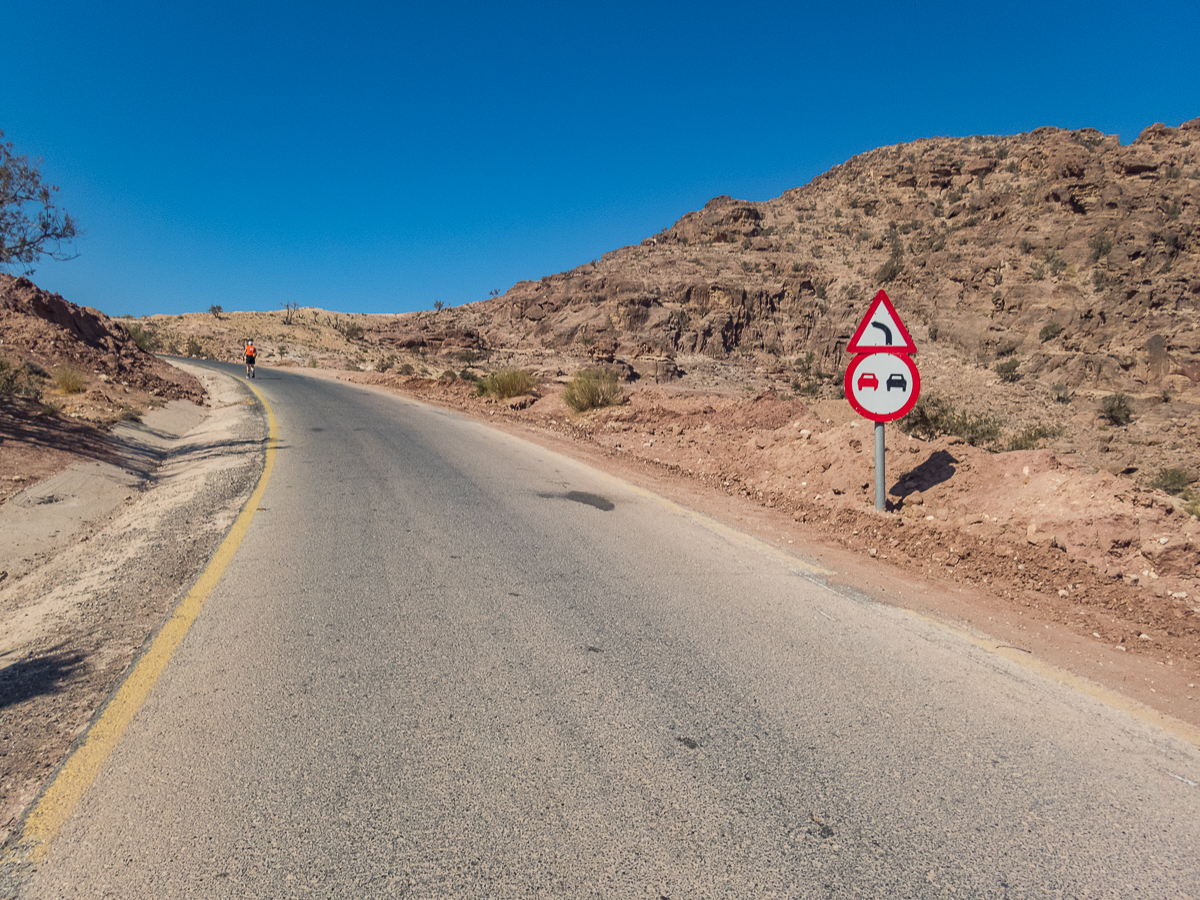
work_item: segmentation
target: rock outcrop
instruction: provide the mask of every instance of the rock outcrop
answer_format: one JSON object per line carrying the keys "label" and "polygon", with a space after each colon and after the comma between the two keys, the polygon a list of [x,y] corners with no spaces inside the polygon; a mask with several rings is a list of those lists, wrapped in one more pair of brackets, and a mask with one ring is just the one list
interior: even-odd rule
{"label": "rock outcrop", "polygon": [[1016,355],[1023,374],[1074,388],[1192,390],[1200,379],[1200,118],[1173,128],[1153,124],[1128,146],[1097,131],[1042,128],[1022,135],[927,139],[867,152],[772,200],[759,203],[719,197],[636,246],[623,247],[577,269],[518,284],[501,297],[398,324],[410,345],[422,330],[444,347],[461,331],[464,345],[575,349],[585,358],[594,346],[615,343],[618,358],[755,353],[771,358],[806,357],[816,369],[832,373],[845,365],[844,349],[869,299],[884,287],[920,342],[941,341],[981,364]]}
{"label": "rock outcrop", "polygon": [[97,399],[114,406],[119,404],[107,397],[113,386],[131,388],[165,399],[188,399],[200,403],[205,393],[196,379],[145,351],[135,342],[126,326],[96,310],[66,301],[59,295],[42,290],[26,278],[0,274],[0,358],[11,364],[26,364],[44,372],[59,367],[67,360],[85,375],[98,377],[101,387],[93,387]]}

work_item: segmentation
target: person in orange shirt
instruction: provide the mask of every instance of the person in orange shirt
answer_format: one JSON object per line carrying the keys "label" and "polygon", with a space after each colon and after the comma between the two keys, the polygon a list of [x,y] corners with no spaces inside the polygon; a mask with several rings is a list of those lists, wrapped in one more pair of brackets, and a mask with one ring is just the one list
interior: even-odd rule
{"label": "person in orange shirt", "polygon": [[255,376],[256,349],[252,340],[247,340],[245,345],[244,354],[247,371],[247,377],[253,379]]}

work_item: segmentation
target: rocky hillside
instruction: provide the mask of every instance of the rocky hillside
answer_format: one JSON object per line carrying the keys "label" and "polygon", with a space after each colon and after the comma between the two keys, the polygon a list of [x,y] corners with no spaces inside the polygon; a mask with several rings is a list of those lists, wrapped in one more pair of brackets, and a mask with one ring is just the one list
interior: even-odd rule
{"label": "rocky hillside", "polygon": [[204,391],[196,379],[167,364],[137,344],[128,324],[123,324],[94,309],[82,307],[37,287],[29,279],[0,274],[0,366],[5,388],[0,394],[8,403],[43,400],[70,417],[105,424],[133,414],[149,400],[159,402],[171,399],[203,400]]}
{"label": "rocky hillside", "polygon": [[376,337],[401,347],[518,346],[574,351],[582,358],[625,358],[644,373],[662,374],[665,359],[682,354],[756,354],[769,366],[802,360],[831,374],[845,368],[844,348],[873,293],[885,287],[919,343],[948,345],[970,364],[989,365],[1006,356],[1018,360],[1019,374],[1074,388],[1191,390],[1200,380],[1200,224],[1200,118],[1174,128],[1151,125],[1129,147],[1097,131],[1042,128],[1024,135],[920,140],[868,152],[771,201],[755,203],[719,197],[637,246],[621,248],[575,270],[517,284],[502,297],[452,310],[403,317]]}

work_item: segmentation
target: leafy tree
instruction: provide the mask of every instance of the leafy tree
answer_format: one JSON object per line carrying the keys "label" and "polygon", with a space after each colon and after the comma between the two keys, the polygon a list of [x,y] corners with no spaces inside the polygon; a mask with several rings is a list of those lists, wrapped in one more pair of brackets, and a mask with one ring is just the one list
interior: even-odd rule
{"label": "leafy tree", "polygon": [[13,144],[0,141],[0,267],[15,267],[28,276],[34,272],[32,265],[44,255],[57,260],[67,260],[79,255],[68,249],[69,243],[82,233],[70,215],[54,206],[51,196],[59,190],[57,186],[43,184],[38,166],[41,161],[30,163],[27,157],[13,155]]}

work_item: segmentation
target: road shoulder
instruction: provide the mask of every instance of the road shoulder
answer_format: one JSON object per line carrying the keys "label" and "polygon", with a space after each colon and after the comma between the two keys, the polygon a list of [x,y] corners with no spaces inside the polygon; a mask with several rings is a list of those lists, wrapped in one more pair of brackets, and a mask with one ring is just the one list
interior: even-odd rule
{"label": "road shoulder", "polygon": [[[0,546],[17,571],[0,583],[0,760],[0,841],[11,840],[28,808],[72,746],[84,733],[124,675],[206,565],[257,482],[265,457],[266,422],[256,401],[236,380],[202,368],[180,366],[203,380],[210,397],[205,409],[169,405],[141,425],[114,435],[123,450],[123,465],[84,463],[39,483],[4,505],[4,516],[19,518],[27,536]],[[16,530],[6,517],[3,533]]]}

